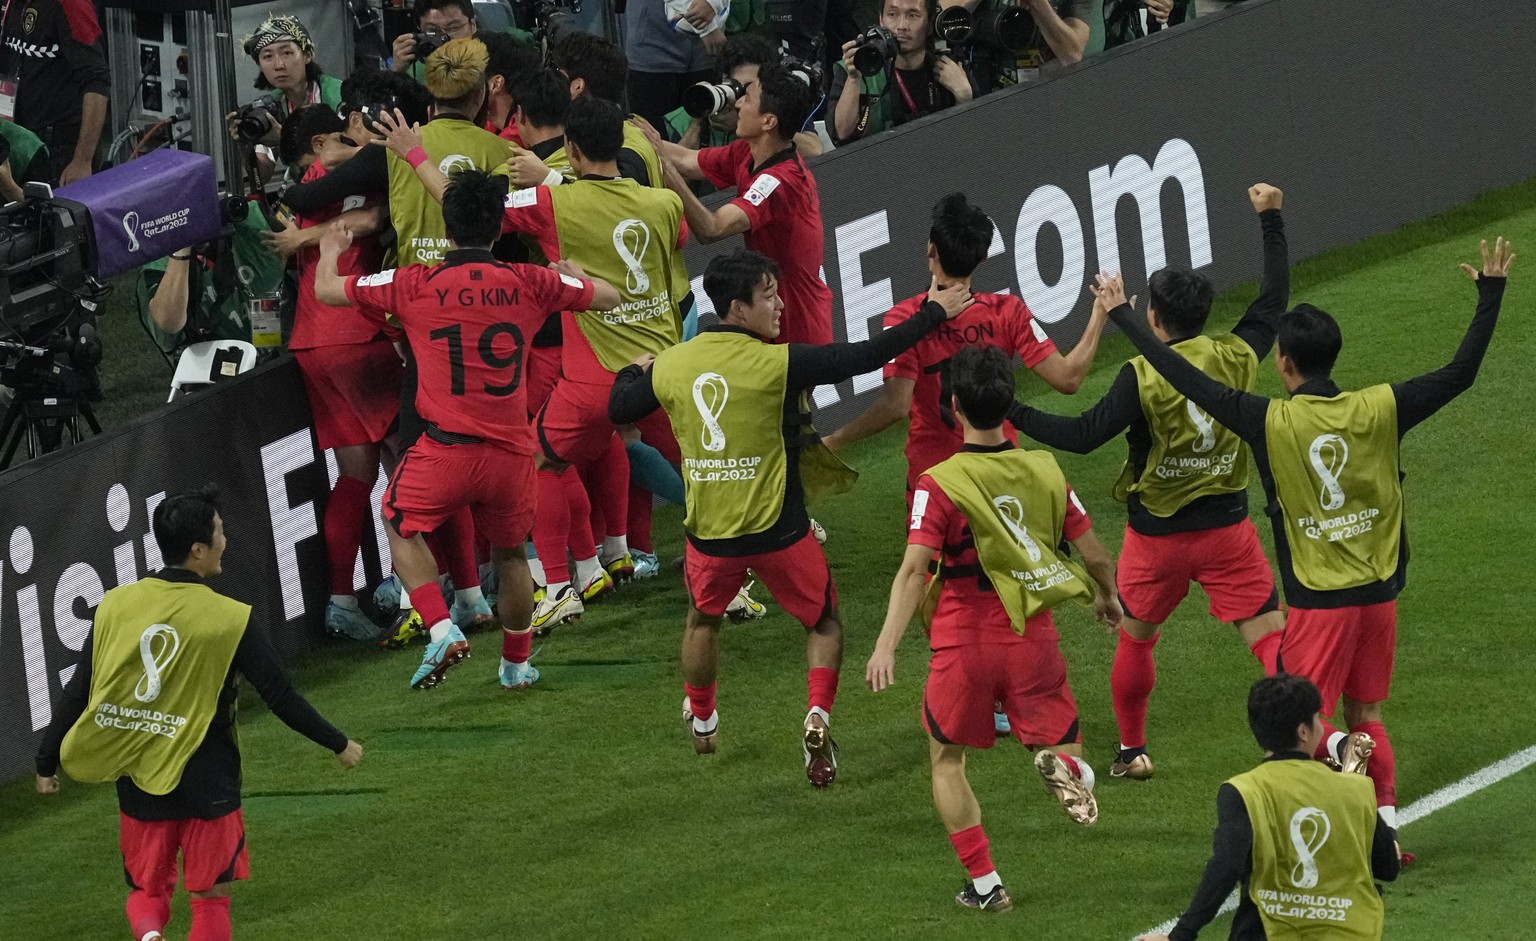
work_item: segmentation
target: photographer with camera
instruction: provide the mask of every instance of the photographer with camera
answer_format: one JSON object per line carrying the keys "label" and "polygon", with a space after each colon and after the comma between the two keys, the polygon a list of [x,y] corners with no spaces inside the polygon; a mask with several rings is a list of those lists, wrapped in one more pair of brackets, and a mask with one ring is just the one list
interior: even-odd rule
{"label": "photographer with camera", "polygon": [[[744,232],[747,247],[773,258],[780,270],[778,290],[785,303],[778,343],[832,343],[832,295],[820,274],[824,245],[822,220],[816,184],[793,139],[808,117],[812,106],[809,86],[783,66],[775,63],[759,67],[757,78],[736,102],[738,139],[729,146],[694,151],[659,139],[653,141],[664,159],[664,175],[669,186],[682,198],[689,229],[699,242],[710,243]],[[703,205],[687,186],[687,179],[703,179],[718,187],[735,187],[738,196],[713,211]]]}
{"label": "photographer with camera", "polygon": [[1105,49],[1111,49],[1167,28],[1182,24],[1197,17],[1195,0],[1105,0]]}
{"label": "photographer with camera", "polygon": [[0,205],[21,200],[24,196],[23,185],[28,182],[47,182],[52,179],[50,152],[48,148],[36,134],[12,121],[0,119]]}
{"label": "photographer with camera", "polygon": [[[1051,69],[1073,64],[1104,50],[1105,0],[940,0],[946,10],[959,7],[973,15],[974,32],[968,37],[972,52],[973,73],[983,94],[1001,87],[1034,82]],[[1167,0],[1147,0],[1149,11],[1167,6]]]}
{"label": "photographer with camera", "polygon": [[394,72],[407,74],[418,82],[424,81],[424,60],[449,40],[475,36],[480,28],[471,0],[417,0],[415,11],[418,27],[418,32],[401,34],[393,40],[389,68]]}
{"label": "photographer with camera", "polygon": [[46,181],[65,186],[94,173],[96,152],[107,113],[111,77],[98,12],[91,0],[31,0],[20,3],[5,3],[0,15],[5,48],[9,49],[4,73],[0,75],[0,120],[13,121],[37,135],[47,147],[51,161]]}
{"label": "photographer with camera", "polygon": [[[682,106],[666,115],[666,124],[681,146],[692,150],[728,145],[736,139],[737,112],[735,103],[744,96],[746,87],[756,81],[761,67],[780,62],[780,58],[767,41],[758,36],[748,34],[731,37],[721,57],[723,80],[717,83],[702,82],[684,91]],[[804,157],[819,155],[823,149],[820,139],[814,131],[800,130],[792,137],[797,151]],[[823,73],[817,65],[796,64],[809,77],[814,77],[818,86]]]}
{"label": "photographer with camera", "polygon": [[848,143],[973,99],[976,91],[968,71],[947,54],[937,54],[933,48],[933,22],[938,10],[935,0],[885,0],[879,23],[843,45],[843,55],[831,83],[833,119],[828,131],[836,144]]}
{"label": "photographer with camera", "polygon": [[342,81],[324,72],[314,60],[315,47],[310,32],[296,17],[286,14],[271,14],[252,35],[245,38],[241,47],[259,67],[254,86],[265,94],[226,117],[232,139],[252,147],[262,181],[270,177],[274,165],[272,148],[277,145],[281,123],[298,107],[320,103],[334,110],[340,105]]}
{"label": "photographer with camera", "polygon": [[[693,0],[685,6],[682,0],[629,0],[624,16],[626,57],[628,61],[627,87],[630,110],[655,126],[662,127],[668,112],[678,105],[686,88],[715,78],[715,57],[725,47],[724,15],[708,0]],[[674,7],[685,7],[682,16],[672,13]]]}

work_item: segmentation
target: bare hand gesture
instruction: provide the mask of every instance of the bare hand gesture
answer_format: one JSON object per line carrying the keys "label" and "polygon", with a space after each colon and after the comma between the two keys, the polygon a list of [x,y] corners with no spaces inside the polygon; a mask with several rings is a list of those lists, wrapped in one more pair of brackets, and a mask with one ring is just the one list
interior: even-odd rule
{"label": "bare hand gesture", "polygon": [[649,371],[656,358],[655,354],[650,353],[643,353],[633,361],[633,365],[639,366],[644,371]]}
{"label": "bare hand gesture", "polygon": [[351,769],[357,766],[363,756],[363,747],[355,741],[349,739],[345,748],[337,754],[338,759],[344,769]]}
{"label": "bare hand gesture", "polygon": [[548,266],[560,274],[584,280],[587,276],[583,268],[575,262],[569,259],[563,259]]}
{"label": "bare hand gesture", "polygon": [[56,774],[51,776],[46,776],[38,775],[36,778],[36,789],[39,794],[48,795],[58,794],[60,790],[60,780]]}
{"label": "bare hand gesture", "polygon": [[715,16],[715,11],[707,0],[692,0],[682,18],[698,30],[702,30],[711,24]]}
{"label": "bare hand gesture", "polygon": [[928,294],[928,300],[938,303],[945,311],[947,319],[952,319],[965,310],[974,303],[969,286],[957,282],[946,286],[939,286],[937,276],[933,276]]}
{"label": "bare hand gesture", "polygon": [[1126,299],[1122,277],[1118,274],[1111,275],[1107,272],[1102,272],[1096,276],[1097,286],[1090,284],[1089,289],[1096,297],[1092,316],[1105,316],[1111,310],[1123,304],[1129,303],[1134,306],[1135,298]]}
{"label": "bare hand gesture", "polygon": [[275,216],[277,224],[282,228],[275,231],[263,229],[261,236],[267,247],[285,259],[297,253],[304,245],[306,239],[302,230],[283,214],[279,213]]}
{"label": "bare hand gesture", "polygon": [[1282,208],[1283,192],[1279,189],[1266,183],[1257,183],[1249,188],[1248,193],[1251,202],[1256,212],[1261,212],[1271,209],[1278,210]]}
{"label": "bare hand gesture", "polygon": [[415,54],[416,47],[414,35],[409,32],[396,37],[392,44],[392,55],[391,70],[397,72],[405,72],[416,59]]}
{"label": "bare hand gesture", "polygon": [[971,84],[968,76],[962,67],[947,55],[938,57],[933,68],[933,74],[938,83],[953,94],[959,104],[972,100],[973,94]]}
{"label": "bare hand gesture", "polygon": [[513,145],[508,161],[509,177],[517,188],[526,188],[542,185],[549,174],[550,168],[532,152]]}
{"label": "bare hand gesture", "polygon": [[1115,594],[1099,592],[1095,597],[1093,604],[1096,617],[1105,627],[1106,633],[1114,633],[1119,627],[1123,619],[1123,610]]}
{"label": "bare hand gesture", "polygon": [[1160,23],[1166,24],[1173,10],[1174,0],[1145,0],[1145,7],[1149,15]]}
{"label": "bare hand gesture", "polygon": [[353,238],[351,231],[343,221],[337,220],[329,225],[321,238],[319,246],[322,256],[338,257],[351,245]]}
{"label": "bare hand gesture", "polygon": [[1512,245],[1502,237],[1497,237],[1494,249],[1491,255],[1486,239],[1480,241],[1482,264],[1481,274],[1469,264],[1463,263],[1459,267],[1475,281],[1482,277],[1507,277],[1512,263],[1516,257],[1512,250]]}
{"label": "bare hand gesture", "polygon": [[866,672],[866,682],[873,691],[879,692],[894,684],[894,670],[895,662],[894,653],[885,651],[877,648],[867,663]]}
{"label": "bare hand gesture", "polygon": [[659,144],[663,140],[662,136],[647,119],[638,115],[632,115],[628,122],[639,129],[653,146],[660,150]]}
{"label": "bare hand gesture", "polygon": [[857,79],[861,77],[861,73],[855,68],[853,61],[853,52],[859,45],[859,40],[855,39],[844,43],[842,47],[842,63],[848,76],[853,79]]}
{"label": "bare hand gesture", "polygon": [[419,124],[411,124],[398,108],[381,112],[378,117],[377,124],[385,133],[385,138],[371,141],[375,145],[386,146],[394,153],[403,159],[414,149],[423,145]]}
{"label": "bare hand gesture", "polygon": [[718,28],[710,32],[702,35],[701,39],[707,51],[712,55],[719,56],[723,50],[727,41],[724,28]]}

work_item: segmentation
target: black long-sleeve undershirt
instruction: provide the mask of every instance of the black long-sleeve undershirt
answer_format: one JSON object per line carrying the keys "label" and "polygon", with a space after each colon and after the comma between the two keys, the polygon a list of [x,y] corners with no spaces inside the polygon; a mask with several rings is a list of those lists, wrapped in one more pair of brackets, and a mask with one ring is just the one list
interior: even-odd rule
{"label": "black long-sleeve undershirt", "polygon": [[[1180,393],[1192,400],[1212,418],[1244,439],[1251,447],[1271,512],[1279,510],[1266,439],[1266,419],[1271,399],[1229,387],[1205,375],[1153,334],[1127,303],[1110,311],[1110,318],[1148,360]],[[1497,322],[1507,278],[1479,277],[1476,283],[1479,305],[1454,358],[1442,368],[1391,386],[1396,404],[1398,438],[1446,405],[1472,385],[1483,360]],[[1274,526],[1276,553],[1287,603],[1300,608],[1335,608],[1379,603],[1395,598],[1405,583],[1408,554],[1405,539],[1396,574],[1383,581],[1337,591],[1318,591],[1306,588],[1296,579],[1282,526]],[[1308,380],[1290,394],[1334,397],[1342,392],[1329,378]]]}
{"label": "black long-sleeve undershirt", "polygon": [[[764,553],[791,546],[809,532],[809,521],[799,469],[800,445],[791,441],[801,422],[800,393],[815,386],[839,382],[876,369],[912,347],[946,319],[943,307],[932,301],[924,303],[912,317],[862,342],[821,345],[789,344],[787,386],[782,418],[786,440],[787,477],[783,510],[775,524],[763,532],[727,539],[707,540],[688,535],[691,544],[702,553],[723,558]],[[619,371],[610,395],[609,418],[616,424],[635,423],[661,407],[653,385],[652,371],[632,364]],[[741,328],[718,323],[700,332],[734,332],[756,336]]]}
{"label": "black long-sleeve undershirt", "polygon": [[388,196],[389,180],[386,148],[370,144],[341,164],[318,179],[305,183],[296,184],[283,191],[280,201],[299,215],[313,214],[339,203],[351,196]]}
{"label": "black long-sleeve undershirt", "polygon": [[[1009,420],[1021,433],[1050,447],[1074,453],[1088,454],[1124,431],[1132,470],[1138,477],[1144,470],[1152,444],[1152,434],[1143,410],[1135,368],[1128,363],[1120,370],[1108,392],[1100,401],[1074,418],[1043,412],[1019,402],[1010,407]],[[1280,210],[1266,210],[1260,214],[1263,243],[1263,275],[1260,292],[1231,332],[1249,345],[1261,362],[1269,354],[1277,334],[1279,319],[1289,301],[1289,259],[1283,219]],[[1247,517],[1247,499],[1244,493],[1210,495],[1191,502],[1168,517],[1159,517],[1144,509],[1138,494],[1131,494],[1127,502],[1129,526],[1143,535],[1161,535],[1217,528],[1235,524]]]}
{"label": "black long-sleeve undershirt", "polygon": [[[1217,822],[1213,835],[1212,853],[1190,904],[1169,935],[1171,941],[1194,941],[1200,929],[1215,918],[1222,904],[1235,886],[1246,886],[1252,874],[1253,830],[1244,800],[1235,786],[1224,782],[1217,792]],[[1395,831],[1378,816],[1372,838],[1371,865],[1373,877],[1381,881],[1393,881],[1401,870],[1395,843]],[[1265,941],[1266,935],[1257,909],[1246,891],[1239,892],[1239,904],[1229,937],[1234,941]],[[1271,755],[1264,760],[1313,760],[1298,751]]]}
{"label": "black long-sleeve undershirt", "polygon": [[[236,704],[238,697],[237,674],[248,680],[273,713],[290,728],[337,754],[347,748],[347,736],[324,719],[292,684],[265,631],[249,624],[239,643],[204,740],[189,759],[177,787],[164,796],[148,795],[125,776],[116,781],[120,807],[127,816],[141,820],[214,819],[240,808],[241,759],[235,734]],[[52,722],[45,732],[35,761],[37,774],[48,777],[58,772],[62,739],[87,708],[93,665],[94,636],[86,637],[79,662],[56,707]],[[198,581],[196,574],[171,567],[148,577],[174,581]]]}

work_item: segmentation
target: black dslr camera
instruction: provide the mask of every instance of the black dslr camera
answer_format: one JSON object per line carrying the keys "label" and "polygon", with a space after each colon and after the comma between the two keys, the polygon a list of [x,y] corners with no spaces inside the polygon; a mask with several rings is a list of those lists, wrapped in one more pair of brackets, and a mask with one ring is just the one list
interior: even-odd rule
{"label": "black dslr camera", "polygon": [[1017,6],[1000,4],[974,15],[961,6],[943,8],[934,19],[933,44],[935,52],[948,55],[953,47],[959,45],[978,44],[990,49],[1010,54],[1017,54],[1038,45],[1036,24],[1027,10]]}
{"label": "black dslr camera", "polygon": [[414,45],[414,55],[417,62],[424,62],[434,52],[448,42],[450,38],[446,33],[435,27],[426,27],[413,35]]}
{"label": "black dslr camera", "polygon": [[896,59],[899,51],[898,43],[893,33],[885,27],[879,24],[870,27],[857,38],[857,45],[852,53],[852,62],[854,69],[862,75],[874,75],[881,72]]}
{"label": "black dslr camera", "polygon": [[703,118],[723,112],[733,107],[740,98],[745,95],[745,87],[732,79],[727,78],[717,83],[703,82],[694,85],[685,90],[682,97],[682,104],[686,112],[693,118]]}
{"label": "black dslr camera", "polygon": [[253,146],[260,143],[266,137],[273,127],[282,124],[275,99],[265,95],[239,108],[236,116],[235,129],[238,139],[244,143]]}

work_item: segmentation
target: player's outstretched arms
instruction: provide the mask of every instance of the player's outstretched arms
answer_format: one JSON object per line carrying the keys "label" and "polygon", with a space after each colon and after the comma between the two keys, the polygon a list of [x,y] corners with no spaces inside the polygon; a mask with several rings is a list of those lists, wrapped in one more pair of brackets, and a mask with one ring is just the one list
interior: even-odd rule
{"label": "player's outstretched arms", "polygon": [[842,381],[878,368],[912,347],[946,320],[955,317],[974,303],[969,288],[957,283],[940,289],[935,278],[927,299],[913,316],[865,341],[852,343],[834,343],[826,345],[791,344],[789,355],[789,387],[796,390]]}
{"label": "player's outstretched arms", "polygon": [[879,692],[894,683],[895,652],[927,589],[929,560],[933,557],[933,549],[920,545],[908,545],[900,567],[892,585],[886,617],[874,650],[866,666],[866,681],[873,691]]}
{"label": "player's outstretched arms", "polygon": [[621,303],[622,297],[619,291],[607,281],[589,275],[576,263],[569,259],[563,259],[559,262],[551,263],[549,267],[561,275],[589,282],[595,287],[592,303],[589,309],[603,311],[611,310]]}
{"label": "player's outstretched arms", "polygon": [[339,220],[327,226],[320,242],[320,255],[315,272],[315,293],[319,301],[330,306],[344,307],[352,305],[345,292],[345,280],[339,273],[338,265],[339,257],[352,244],[352,234],[345,222]]}
{"label": "player's outstretched arms", "polygon": [[423,142],[419,124],[411,124],[398,108],[380,112],[378,123],[384,130],[386,136],[381,140],[373,140],[372,144],[386,147],[411,166],[427,191],[437,203],[441,203],[449,179],[429,157],[423,147]]}
{"label": "player's outstretched arms", "polygon": [[1013,426],[1028,437],[1045,445],[1074,453],[1087,454],[1108,442],[1127,429],[1141,412],[1138,385],[1134,368],[1127,364],[1120,371],[1110,389],[1098,403],[1075,417],[1061,416],[1039,410],[1018,401],[1010,407],[1007,418]]}
{"label": "player's outstretched arms", "polygon": [[1032,367],[1032,371],[1058,392],[1069,395],[1075,394],[1091,369],[1104,328],[1108,320],[1108,310],[1096,301],[1084,332],[1069,354],[1054,352]]}
{"label": "player's outstretched arms", "polygon": [[1071,541],[1072,546],[1079,552],[1089,573],[1097,585],[1093,604],[1097,619],[1105,625],[1106,632],[1113,633],[1120,625],[1123,618],[1123,611],[1118,600],[1115,585],[1115,563],[1107,549],[1091,530],[1086,531],[1077,539]]}
{"label": "player's outstretched arms", "polygon": [[1264,434],[1264,422],[1269,403],[1268,399],[1231,388],[1209,377],[1156,337],[1133,309],[1134,297],[1127,302],[1121,277],[1107,273],[1097,275],[1098,285],[1089,288],[1109,311],[1110,318],[1169,383],[1218,422],[1249,442],[1261,440]]}

